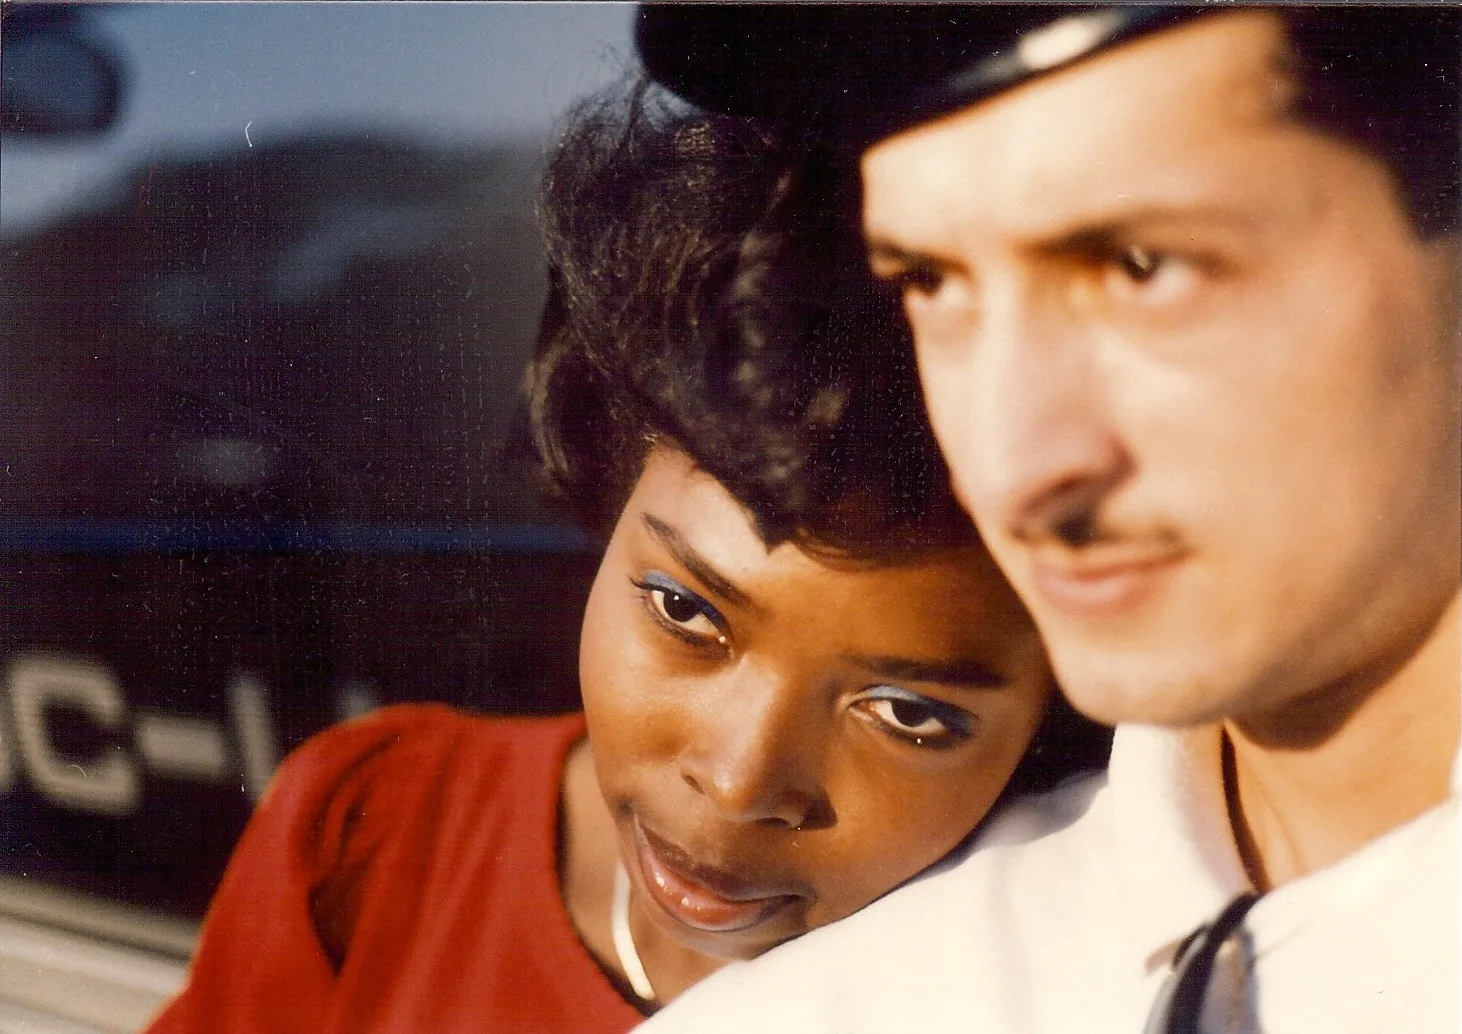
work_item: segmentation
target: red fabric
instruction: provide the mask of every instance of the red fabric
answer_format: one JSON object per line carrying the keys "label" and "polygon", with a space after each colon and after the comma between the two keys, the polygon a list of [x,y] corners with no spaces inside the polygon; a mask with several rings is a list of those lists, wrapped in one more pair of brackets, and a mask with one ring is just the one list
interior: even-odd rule
{"label": "red fabric", "polygon": [[284,1034],[288,1032],[572,1032],[621,1034],[643,1019],[615,990],[576,936],[559,894],[555,855],[559,792],[565,752],[583,733],[582,718],[483,720],[431,704],[391,708],[328,730],[299,749],[283,765],[242,838],[211,906],[186,988],[150,1027],[153,1034]]}

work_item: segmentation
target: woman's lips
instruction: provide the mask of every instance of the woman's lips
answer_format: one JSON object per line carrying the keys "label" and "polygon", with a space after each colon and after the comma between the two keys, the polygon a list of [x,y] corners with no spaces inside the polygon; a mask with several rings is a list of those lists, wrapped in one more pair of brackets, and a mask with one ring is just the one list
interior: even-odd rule
{"label": "woman's lips", "polygon": [[651,899],[674,920],[698,930],[719,933],[742,930],[760,923],[775,911],[797,899],[799,895],[778,890],[751,886],[732,875],[697,864],[677,848],[647,830],[636,821],[638,857],[646,890]]}

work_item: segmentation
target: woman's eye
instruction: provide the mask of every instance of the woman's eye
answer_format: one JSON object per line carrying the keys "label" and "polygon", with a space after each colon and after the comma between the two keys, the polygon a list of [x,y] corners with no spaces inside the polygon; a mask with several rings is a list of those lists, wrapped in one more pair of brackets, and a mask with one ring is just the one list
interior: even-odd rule
{"label": "woman's eye", "polygon": [[705,614],[698,599],[666,589],[653,588],[649,590],[652,604],[662,617],[674,624],[694,627],[698,631],[704,632],[713,636],[719,634],[714,624]]}
{"label": "woman's eye", "polygon": [[885,726],[891,733],[920,746],[940,747],[949,746],[970,736],[974,725],[973,716],[961,709],[897,687],[877,687],[868,692],[860,703],[864,710]]}
{"label": "woman's eye", "polygon": [[725,638],[719,613],[708,603],[697,595],[665,576],[653,572],[643,580],[634,583],[644,597],[652,614],[661,625],[681,638],[697,643],[711,641],[724,643]]}

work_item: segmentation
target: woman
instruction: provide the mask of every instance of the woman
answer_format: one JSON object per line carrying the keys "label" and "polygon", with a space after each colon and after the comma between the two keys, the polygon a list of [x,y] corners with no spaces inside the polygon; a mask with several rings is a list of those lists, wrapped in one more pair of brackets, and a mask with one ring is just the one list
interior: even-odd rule
{"label": "woman", "polygon": [[[285,762],[244,836],[208,917],[189,986],[156,1023],[154,1031],[622,1031],[714,969],[851,913],[943,857],[964,840],[1013,781],[1032,788],[1100,758],[1102,738],[1057,704],[1037,632],[956,506],[920,408],[894,308],[850,270],[843,192],[749,124],[670,110],[641,95],[584,107],[550,161],[541,209],[553,280],[529,380],[534,432],[550,486],[608,544],[585,611],[579,665],[585,715],[546,720],[473,718],[434,706],[394,707],[319,735]],[[887,361],[865,362],[866,342],[885,337]]]}

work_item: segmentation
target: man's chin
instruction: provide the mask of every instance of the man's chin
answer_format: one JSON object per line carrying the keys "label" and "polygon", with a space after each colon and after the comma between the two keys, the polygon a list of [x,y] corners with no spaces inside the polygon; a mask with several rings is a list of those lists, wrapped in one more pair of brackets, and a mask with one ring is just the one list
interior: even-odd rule
{"label": "man's chin", "polygon": [[1141,724],[1179,728],[1209,724],[1224,718],[1235,688],[1185,665],[1165,651],[1117,655],[1069,651],[1064,654],[1053,650],[1053,661],[1059,683],[1071,704],[1088,717],[1106,725]]}

